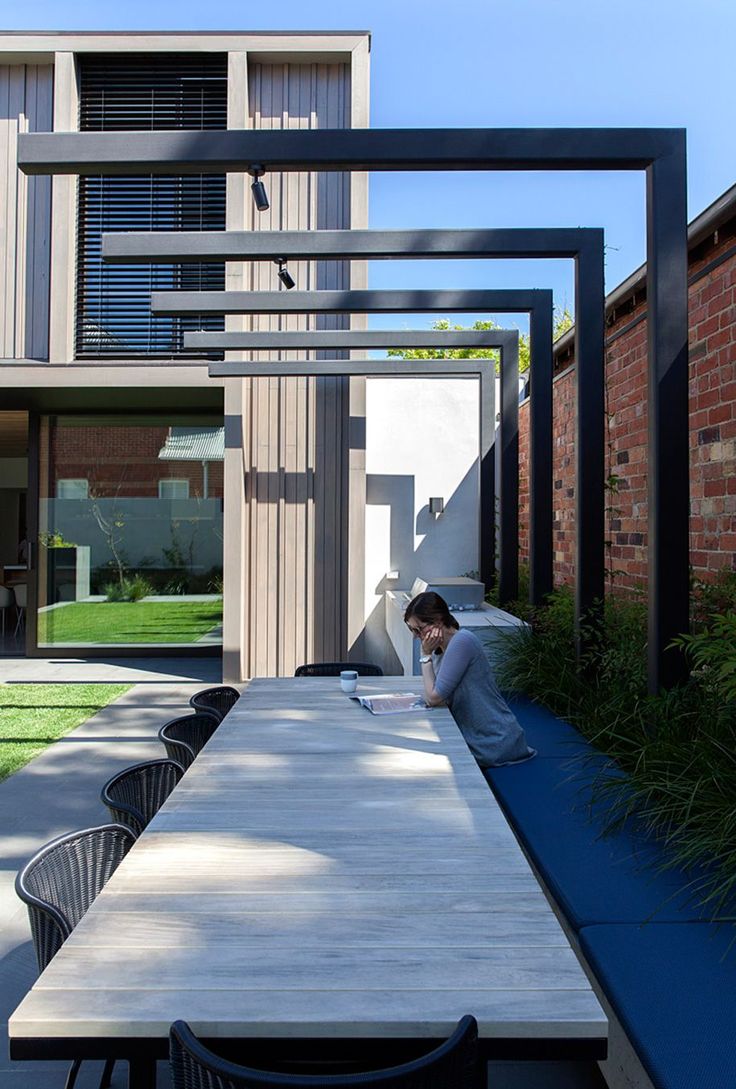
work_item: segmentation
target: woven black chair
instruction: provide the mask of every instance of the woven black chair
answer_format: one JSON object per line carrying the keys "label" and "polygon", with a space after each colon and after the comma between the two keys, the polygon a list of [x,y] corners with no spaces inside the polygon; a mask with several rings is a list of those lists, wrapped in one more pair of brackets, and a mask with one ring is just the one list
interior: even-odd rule
{"label": "woven black chair", "polygon": [[[109,824],[64,835],[44,846],[17,875],[15,885],[16,893],[28,908],[32,936],[40,972],[44,970],[90,906],[99,892],[135,842],[135,837],[129,828],[116,824]],[[65,1089],[73,1088],[82,1060],[74,1060],[68,1072]],[[101,1089],[110,1085],[114,1060],[107,1060],[100,1083]]]}
{"label": "woven black chair", "polygon": [[220,722],[232,708],[241,695],[235,688],[228,686],[217,686],[201,691],[192,696],[189,702],[195,712],[207,711],[216,714]]}
{"label": "woven black chair", "polygon": [[184,774],[184,767],[171,759],[161,759],[140,763],[125,769],[111,778],[101,790],[101,799],[110,811],[112,820],[130,828],[137,837],[157,812]]}
{"label": "woven black chair", "polygon": [[221,1059],[202,1045],[185,1022],[178,1020],[170,1029],[170,1060],[173,1089],[320,1089],[359,1089],[368,1085],[380,1089],[474,1089],[478,1061],[477,1040],[477,1023],[474,1017],[466,1015],[460,1021],[449,1039],[432,1051],[418,1059],[385,1069],[344,1075],[295,1074],[271,1073],[238,1065]]}
{"label": "woven black chair", "polygon": [[344,670],[355,670],[359,676],[383,676],[383,670],[378,666],[368,663],[344,662],[332,662],[330,663],[311,663],[298,666],[294,675],[298,677],[337,677]]}
{"label": "woven black chair", "polygon": [[181,765],[185,770],[189,768],[198,754],[217,729],[220,720],[212,712],[203,712],[177,717],[160,728],[158,736],[166,748],[168,758]]}

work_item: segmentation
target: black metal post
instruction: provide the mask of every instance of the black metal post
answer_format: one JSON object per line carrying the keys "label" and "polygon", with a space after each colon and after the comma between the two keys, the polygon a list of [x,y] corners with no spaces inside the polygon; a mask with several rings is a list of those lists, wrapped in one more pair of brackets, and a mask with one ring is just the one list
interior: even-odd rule
{"label": "black metal post", "polygon": [[677,146],[647,167],[647,225],[648,424],[649,435],[648,484],[648,585],[649,601],[648,680],[651,695],[682,680],[688,670],[682,652],[669,647],[673,639],[689,629],[689,454],[687,264],[685,137],[683,133]]}
{"label": "black metal post", "polygon": [[500,476],[500,509],[499,542],[500,565],[499,578],[499,602],[501,607],[518,598],[518,560],[519,538],[518,503],[518,465],[519,441],[518,408],[519,395],[518,382],[518,349],[516,353],[508,352],[503,359],[501,371]]}
{"label": "black metal post", "polygon": [[[687,296],[685,137],[680,129],[491,129],[409,130],[240,131],[187,133],[79,133],[21,134],[18,139],[18,164],[28,174],[101,174],[241,172],[252,162],[277,171],[322,170],[647,170],[650,405],[650,525],[649,682],[652,692],[682,675],[683,662],[667,648],[670,637],[686,629],[689,598],[685,575],[688,544],[686,455],[688,438],[686,402]],[[582,296],[593,297],[580,260],[577,269],[576,341],[579,423],[577,450],[577,565],[576,610],[578,624],[603,591],[603,452],[592,414],[603,405],[601,374],[582,375],[603,351],[599,317],[581,307]],[[362,250],[367,232],[357,232],[344,257],[387,256]],[[196,236],[180,236],[185,254],[172,260],[200,260]],[[281,255],[299,256],[289,244],[289,232],[282,232]],[[104,255],[130,260],[114,243]],[[603,276],[596,267],[591,277],[602,290]],[[437,256],[449,256],[440,245],[431,251]],[[139,260],[153,259],[147,246]],[[245,257],[232,251],[219,259]],[[600,549],[591,538],[600,532]],[[664,436],[666,418],[671,437]],[[311,232],[323,238],[331,232]],[[403,232],[410,243],[413,232]]]}
{"label": "black metal post", "polygon": [[552,522],[553,500],[552,464],[553,448],[552,411],[553,389],[553,312],[537,308],[530,314],[530,351],[534,364],[530,376],[529,439],[528,479],[529,483],[529,568],[530,578],[529,599],[532,606],[539,607],[553,588],[553,529]]}
{"label": "black metal post", "polygon": [[[492,361],[484,358],[409,361],[394,359],[342,359],[211,362],[208,373],[216,377],[389,375],[400,379],[419,375],[476,376],[480,379],[479,514],[479,559],[481,580],[490,588],[495,578],[496,533],[495,518],[495,368]],[[506,481],[506,526],[504,534],[504,550],[511,569],[505,574],[505,561],[501,561],[501,574],[509,600],[518,597],[518,331],[496,329],[483,332],[484,347],[497,348],[501,354],[502,388],[507,367],[507,401],[515,397],[513,408],[502,415],[501,444],[505,441],[509,449],[500,464]],[[335,332],[321,331],[313,334],[312,346],[324,350],[334,346]],[[351,334],[353,343],[366,334],[356,331]],[[463,333],[457,333],[462,347]],[[407,333],[407,337],[414,338],[417,334]],[[270,334],[277,338],[285,334]],[[344,332],[339,343],[344,343]]]}
{"label": "black metal post", "polygon": [[605,588],[605,424],[604,269],[602,249],[584,245],[576,261],[575,280],[579,311],[576,316],[575,335],[577,429],[576,434],[576,625],[579,653],[586,650],[585,630],[593,637],[600,620]]}

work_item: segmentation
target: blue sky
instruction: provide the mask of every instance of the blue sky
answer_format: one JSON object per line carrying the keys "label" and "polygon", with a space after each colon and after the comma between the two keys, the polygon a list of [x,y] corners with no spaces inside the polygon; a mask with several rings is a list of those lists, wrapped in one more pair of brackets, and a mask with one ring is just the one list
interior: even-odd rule
{"label": "blue sky", "polygon": [[[292,0],[257,6],[223,0],[209,6],[187,0],[129,1],[115,8],[84,0],[35,0],[32,6],[12,5],[4,0],[0,20],[3,29],[371,30],[371,121],[372,127],[683,126],[688,133],[690,219],[736,182],[736,141],[732,138],[736,83],[736,67],[727,60],[727,44],[736,41],[736,1],[728,0],[550,0],[313,0],[309,4]],[[644,178],[638,173],[462,174],[382,174],[372,175],[370,183],[370,224],[373,228],[511,226],[602,226],[606,233],[606,286],[610,291],[644,260]],[[558,305],[572,304],[572,269],[569,261],[375,262],[370,269],[371,287],[553,287]],[[372,325],[427,327],[425,316],[413,320],[391,317]]]}

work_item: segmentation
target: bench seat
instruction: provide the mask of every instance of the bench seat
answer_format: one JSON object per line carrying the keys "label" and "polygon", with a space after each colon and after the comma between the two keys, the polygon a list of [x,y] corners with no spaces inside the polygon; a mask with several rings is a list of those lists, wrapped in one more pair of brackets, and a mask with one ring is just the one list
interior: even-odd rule
{"label": "bench seat", "polygon": [[563,758],[590,751],[591,745],[574,726],[559,718],[546,708],[534,703],[522,695],[508,700],[509,705],[524,729],[528,743],[532,747],[536,749],[539,757],[546,758],[550,757]]}
{"label": "bench seat", "polygon": [[709,874],[705,867],[688,874],[676,868],[660,869],[666,857],[660,844],[649,838],[633,816],[624,826],[604,836],[607,805],[599,790],[605,780],[627,797],[627,775],[569,724],[527,700],[516,699],[512,706],[538,756],[515,766],[486,769],[485,776],[526,851],[578,937],[580,947],[656,1089],[736,1089],[736,944],[736,928],[706,922],[709,912],[696,904],[697,886]]}
{"label": "bench seat", "polygon": [[[697,878],[678,869],[658,870],[664,859],[661,847],[650,839],[630,820],[625,828],[603,835],[605,804],[593,792],[603,779],[613,780],[625,791],[625,775],[566,722],[554,727],[550,713],[516,701],[515,710],[531,745],[540,750],[540,756],[519,765],[486,769],[485,776],[519,838],[574,930],[596,923],[639,923],[651,918],[672,923],[707,919],[707,912],[693,901]],[[552,755],[555,746],[564,750],[565,756]]]}
{"label": "bench seat", "polygon": [[580,945],[656,1089],[730,1089],[736,1085],[736,948],[729,948],[736,938],[734,926],[703,923],[652,923],[645,925],[588,925],[579,932]]}

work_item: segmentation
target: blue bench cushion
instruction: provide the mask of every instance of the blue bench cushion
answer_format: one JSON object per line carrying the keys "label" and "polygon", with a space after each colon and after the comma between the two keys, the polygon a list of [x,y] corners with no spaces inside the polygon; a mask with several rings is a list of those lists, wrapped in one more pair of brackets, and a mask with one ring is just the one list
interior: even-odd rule
{"label": "blue bench cushion", "polygon": [[656,923],[643,926],[607,925],[585,927],[579,932],[581,947],[647,1071],[656,1089],[725,1089],[736,1085],[736,944],[728,950],[736,935],[732,925],[718,927],[704,923]]}
{"label": "blue bench cushion", "polygon": [[537,751],[539,756],[543,758],[552,757],[565,758],[590,749],[589,744],[573,726],[557,717],[550,711],[524,697],[513,697],[508,700],[510,706],[525,731],[528,744]]}
{"label": "blue bench cushion", "polygon": [[686,921],[707,918],[707,914],[694,903],[692,877],[678,870],[656,871],[664,857],[660,848],[638,831],[633,820],[626,829],[602,835],[605,802],[591,803],[591,786],[602,777],[625,787],[625,776],[600,753],[590,747],[587,754],[569,758],[535,758],[520,765],[486,769],[485,775],[516,832],[574,930],[595,923],[639,923],[653,917],[660,921]]}

